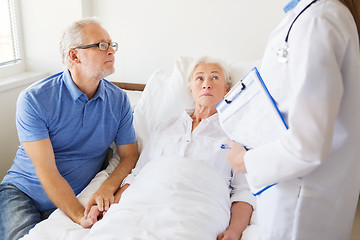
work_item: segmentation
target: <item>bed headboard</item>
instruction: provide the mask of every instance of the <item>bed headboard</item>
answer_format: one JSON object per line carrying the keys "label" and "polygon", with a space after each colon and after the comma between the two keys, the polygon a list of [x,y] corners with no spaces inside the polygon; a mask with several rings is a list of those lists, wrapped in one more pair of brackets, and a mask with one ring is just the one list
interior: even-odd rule
{"label": "bed headboard", "polygon": [[137,91],[143,91],[144,89],[146,84],[133,83],[119,82],[111,82],[115,85],[124,90]]}

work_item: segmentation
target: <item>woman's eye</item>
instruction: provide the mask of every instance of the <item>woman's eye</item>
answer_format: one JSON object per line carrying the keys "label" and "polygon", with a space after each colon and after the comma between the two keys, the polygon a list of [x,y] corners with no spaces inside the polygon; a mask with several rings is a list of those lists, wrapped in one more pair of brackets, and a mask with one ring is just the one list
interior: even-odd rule
{"label": "woman's eye", "polygon": [[220,78],[217,76],[213,76],[214,81],[215,80],[218,80]]}
{"label": "woman's eye", "polygon": [[197,80],[203,80],[203,77],[198,77]]}

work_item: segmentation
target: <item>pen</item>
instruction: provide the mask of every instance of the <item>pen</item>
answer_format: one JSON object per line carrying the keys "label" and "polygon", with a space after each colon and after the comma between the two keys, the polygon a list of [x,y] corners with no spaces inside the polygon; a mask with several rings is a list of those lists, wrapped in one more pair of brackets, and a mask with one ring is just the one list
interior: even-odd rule
{"label": "pen", "polygon": [[[222,144],[221,147],[221,149],[231,149],[231,147],[227,144]],[[245,145],[244,147],[247,152],[249,150]]]}
{"label": "pen", "polygon": [[221,147],[221,149],[231,149],[231,147],[227,144],[222,144]]}

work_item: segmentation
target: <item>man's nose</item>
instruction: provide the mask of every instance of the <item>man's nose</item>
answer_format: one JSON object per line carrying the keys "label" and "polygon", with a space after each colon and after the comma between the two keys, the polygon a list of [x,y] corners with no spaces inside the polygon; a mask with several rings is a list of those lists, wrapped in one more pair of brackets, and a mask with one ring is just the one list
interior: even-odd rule
{"label": "man's nose", "polygon": [[112,46],[109,46],[108,51],[107,49],[107,53],[108,55],[115,54],[115,52],[116,52]]}

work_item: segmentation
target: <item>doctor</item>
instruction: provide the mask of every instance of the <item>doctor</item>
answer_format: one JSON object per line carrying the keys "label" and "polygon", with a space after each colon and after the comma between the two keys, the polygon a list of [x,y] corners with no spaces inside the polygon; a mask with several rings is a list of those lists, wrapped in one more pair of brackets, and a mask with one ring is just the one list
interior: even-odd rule
{"label": "doctor", "polygon": [[258,217],[260,239],[272,239],[276,240],[291,239],[315,240],[320,239],[333,240],[349,239],[360,189],[360,58],[358,29],[349,8],[358,21],[359,16],[356,12],[355,1],[348,1],[348,8],[338,0],[293,0],[284,9],[287,13],[286,17],[272,33],[265,52],[261,69],[261,74],[285,119],[289,127],[288,131],[279,139],[261,147],[247,151],[240,145],[229,141],[230,149],[227,156],[230,163],[237,172],[245,172],[252,191],[257,194]]}

